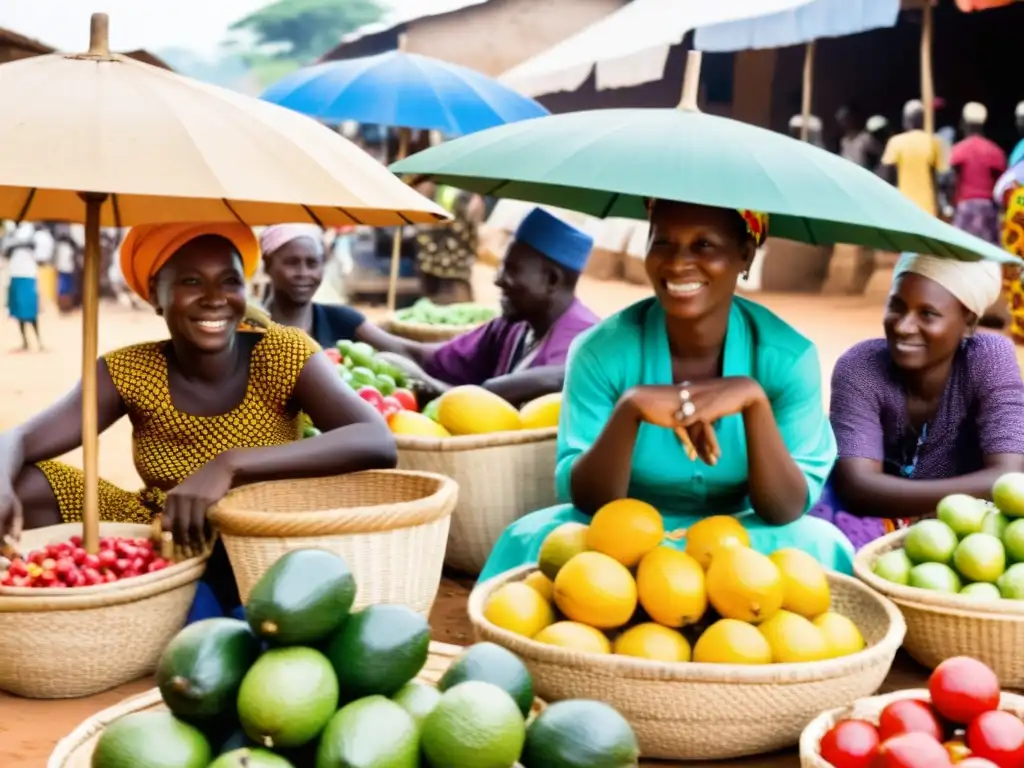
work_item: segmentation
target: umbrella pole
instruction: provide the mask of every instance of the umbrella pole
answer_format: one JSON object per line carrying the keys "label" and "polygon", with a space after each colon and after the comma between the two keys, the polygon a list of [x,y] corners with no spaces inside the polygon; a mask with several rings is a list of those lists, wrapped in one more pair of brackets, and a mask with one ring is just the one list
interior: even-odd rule
{"label": "umbrella pole", "polygon": [[702,52],[697,50],[690,50],[687,55],[686,65],[684,71],[682,91],[679,108],[688,111],[699,111],[698,103],[699,87],[702,62]]}
{"label": "umbrella pole", "polygon": [[810,121],[812,106],[813,76],[815,53],[815,41],[812,40],[806,44],[803,70],[802,91],[802,105],[801,109],[802,119],[800,132],[802,141],[807,142],[810,136]]}
{"label": "umbrella pole", "polygon": [[[389,313],[393,313],[396,307],[397,291],[403,229],[402,225],[398,226],[395,231],[390,269],[390,275],[387,300],[387,309]],[[404,159],[408,151],[409,129],[405,128],[399,128],[399,145],[396,162]]]}
{"label": "umbrella pole", "polygon": [[921,96],[924,109],[924,129],[931,136],[934,132],[934,84],[932,66],[933,9],[930,0],[926,0],[923,11],[923,21],[920,48],[921,70]]}
{"label": "umbrella pole", "polygon": [[98,319],[101,254],[100,239],[100,213],[106,194],[86,193],[82,195],[86,205],[85,230],[86,238],[83,269],[82,300],[82,437],[84,481],[83,532],[83,547],[93,555],[99,551],[99,531],[98,416],[97,362],[98,354]]}

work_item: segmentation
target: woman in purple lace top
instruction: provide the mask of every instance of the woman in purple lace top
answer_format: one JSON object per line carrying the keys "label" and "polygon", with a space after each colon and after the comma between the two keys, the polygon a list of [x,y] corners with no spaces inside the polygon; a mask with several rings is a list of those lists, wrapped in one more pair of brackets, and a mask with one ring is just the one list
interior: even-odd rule
{"label": "woman in purple lace top", "polygon": [[858,343],[841,357],[833,370],[830,418],[838,443],[838,459],[825,494],[811,514],[833,521],[857,547],[920,518],[934,514],[937,503],[947,495],[961,492],[988,499],[993,482],[1006,471],[1024,471],[1024,387],[1012,343],[1002,336],[974,332],[979,317],[1000,295],[998,264],[960,261],[905,253],[897,266],[884,317],[885,338]]}

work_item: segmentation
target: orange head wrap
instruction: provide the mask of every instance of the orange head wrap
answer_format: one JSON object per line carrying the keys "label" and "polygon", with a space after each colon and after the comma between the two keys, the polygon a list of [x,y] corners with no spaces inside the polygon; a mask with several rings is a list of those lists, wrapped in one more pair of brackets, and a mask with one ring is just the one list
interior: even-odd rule
{"label": "orange head wrap", "polygon": [[240,254],[246,279],[250,279],[255,274],[260,258],[259,242],[250,227],[238,223],[170,223],[172,224],[139,225],[130,230],[120,248],[120,264],[127,286],[148,302],[150,281],[169,260],[186,244],[197,238],[210,235],[222,237],[230,241]]}

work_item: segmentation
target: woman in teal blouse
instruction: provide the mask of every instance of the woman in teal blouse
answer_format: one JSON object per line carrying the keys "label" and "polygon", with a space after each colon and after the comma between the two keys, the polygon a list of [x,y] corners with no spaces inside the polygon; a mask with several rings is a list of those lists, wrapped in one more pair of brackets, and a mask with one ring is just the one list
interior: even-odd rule
{"label": "woman in teal blouse", "polygon": [[651,237],[645,266],[656,294],[612,316],[576,340],[568,358],[555,479],[559,499],[570,502],[525,516],[503,532],[481,575],[482,580],[536,559],[543,539],[555,527],[569,521],[585,522],[604,504],[623,497],[642,499],[661,510],[667,530],[684,529],[703,517],[721,514],[736,515],[751,535],[752,546],[765,554],[785,546],[803,549],[834,570],[851,573],[853,550],[849,542],[831,523],[804,515],[819,497],[836,457],[836,444],[823,403],[820,367],[815,345],[767,309],[734,294],[739,276],[747,270],[768,229],[766,214],[659,201],[651,205]]}

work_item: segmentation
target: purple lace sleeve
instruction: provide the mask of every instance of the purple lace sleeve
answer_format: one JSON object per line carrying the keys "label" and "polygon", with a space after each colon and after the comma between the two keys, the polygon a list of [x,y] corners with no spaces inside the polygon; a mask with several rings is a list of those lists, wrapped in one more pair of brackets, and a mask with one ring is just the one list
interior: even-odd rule
{"label": "purple lace sleeve", "polygon": [[977,403],[977,427],[981,450],[985,455],[1004,453],[1024,454],[1024,385],[1012,342],[1006,338],[992,333],[980,333],[971,342],[968,362],[973,393]]}
{"label": "purple lace sleeve", "polygon": [[837,442],[838,458],[864,458],[882,462],[884,458],[884,444],[881,411],[882,398],[891,386],[885,371],[884,360],[878,353],[878,341],[869,341],[854,346],[838,360],[832,373],[830,417]]}

